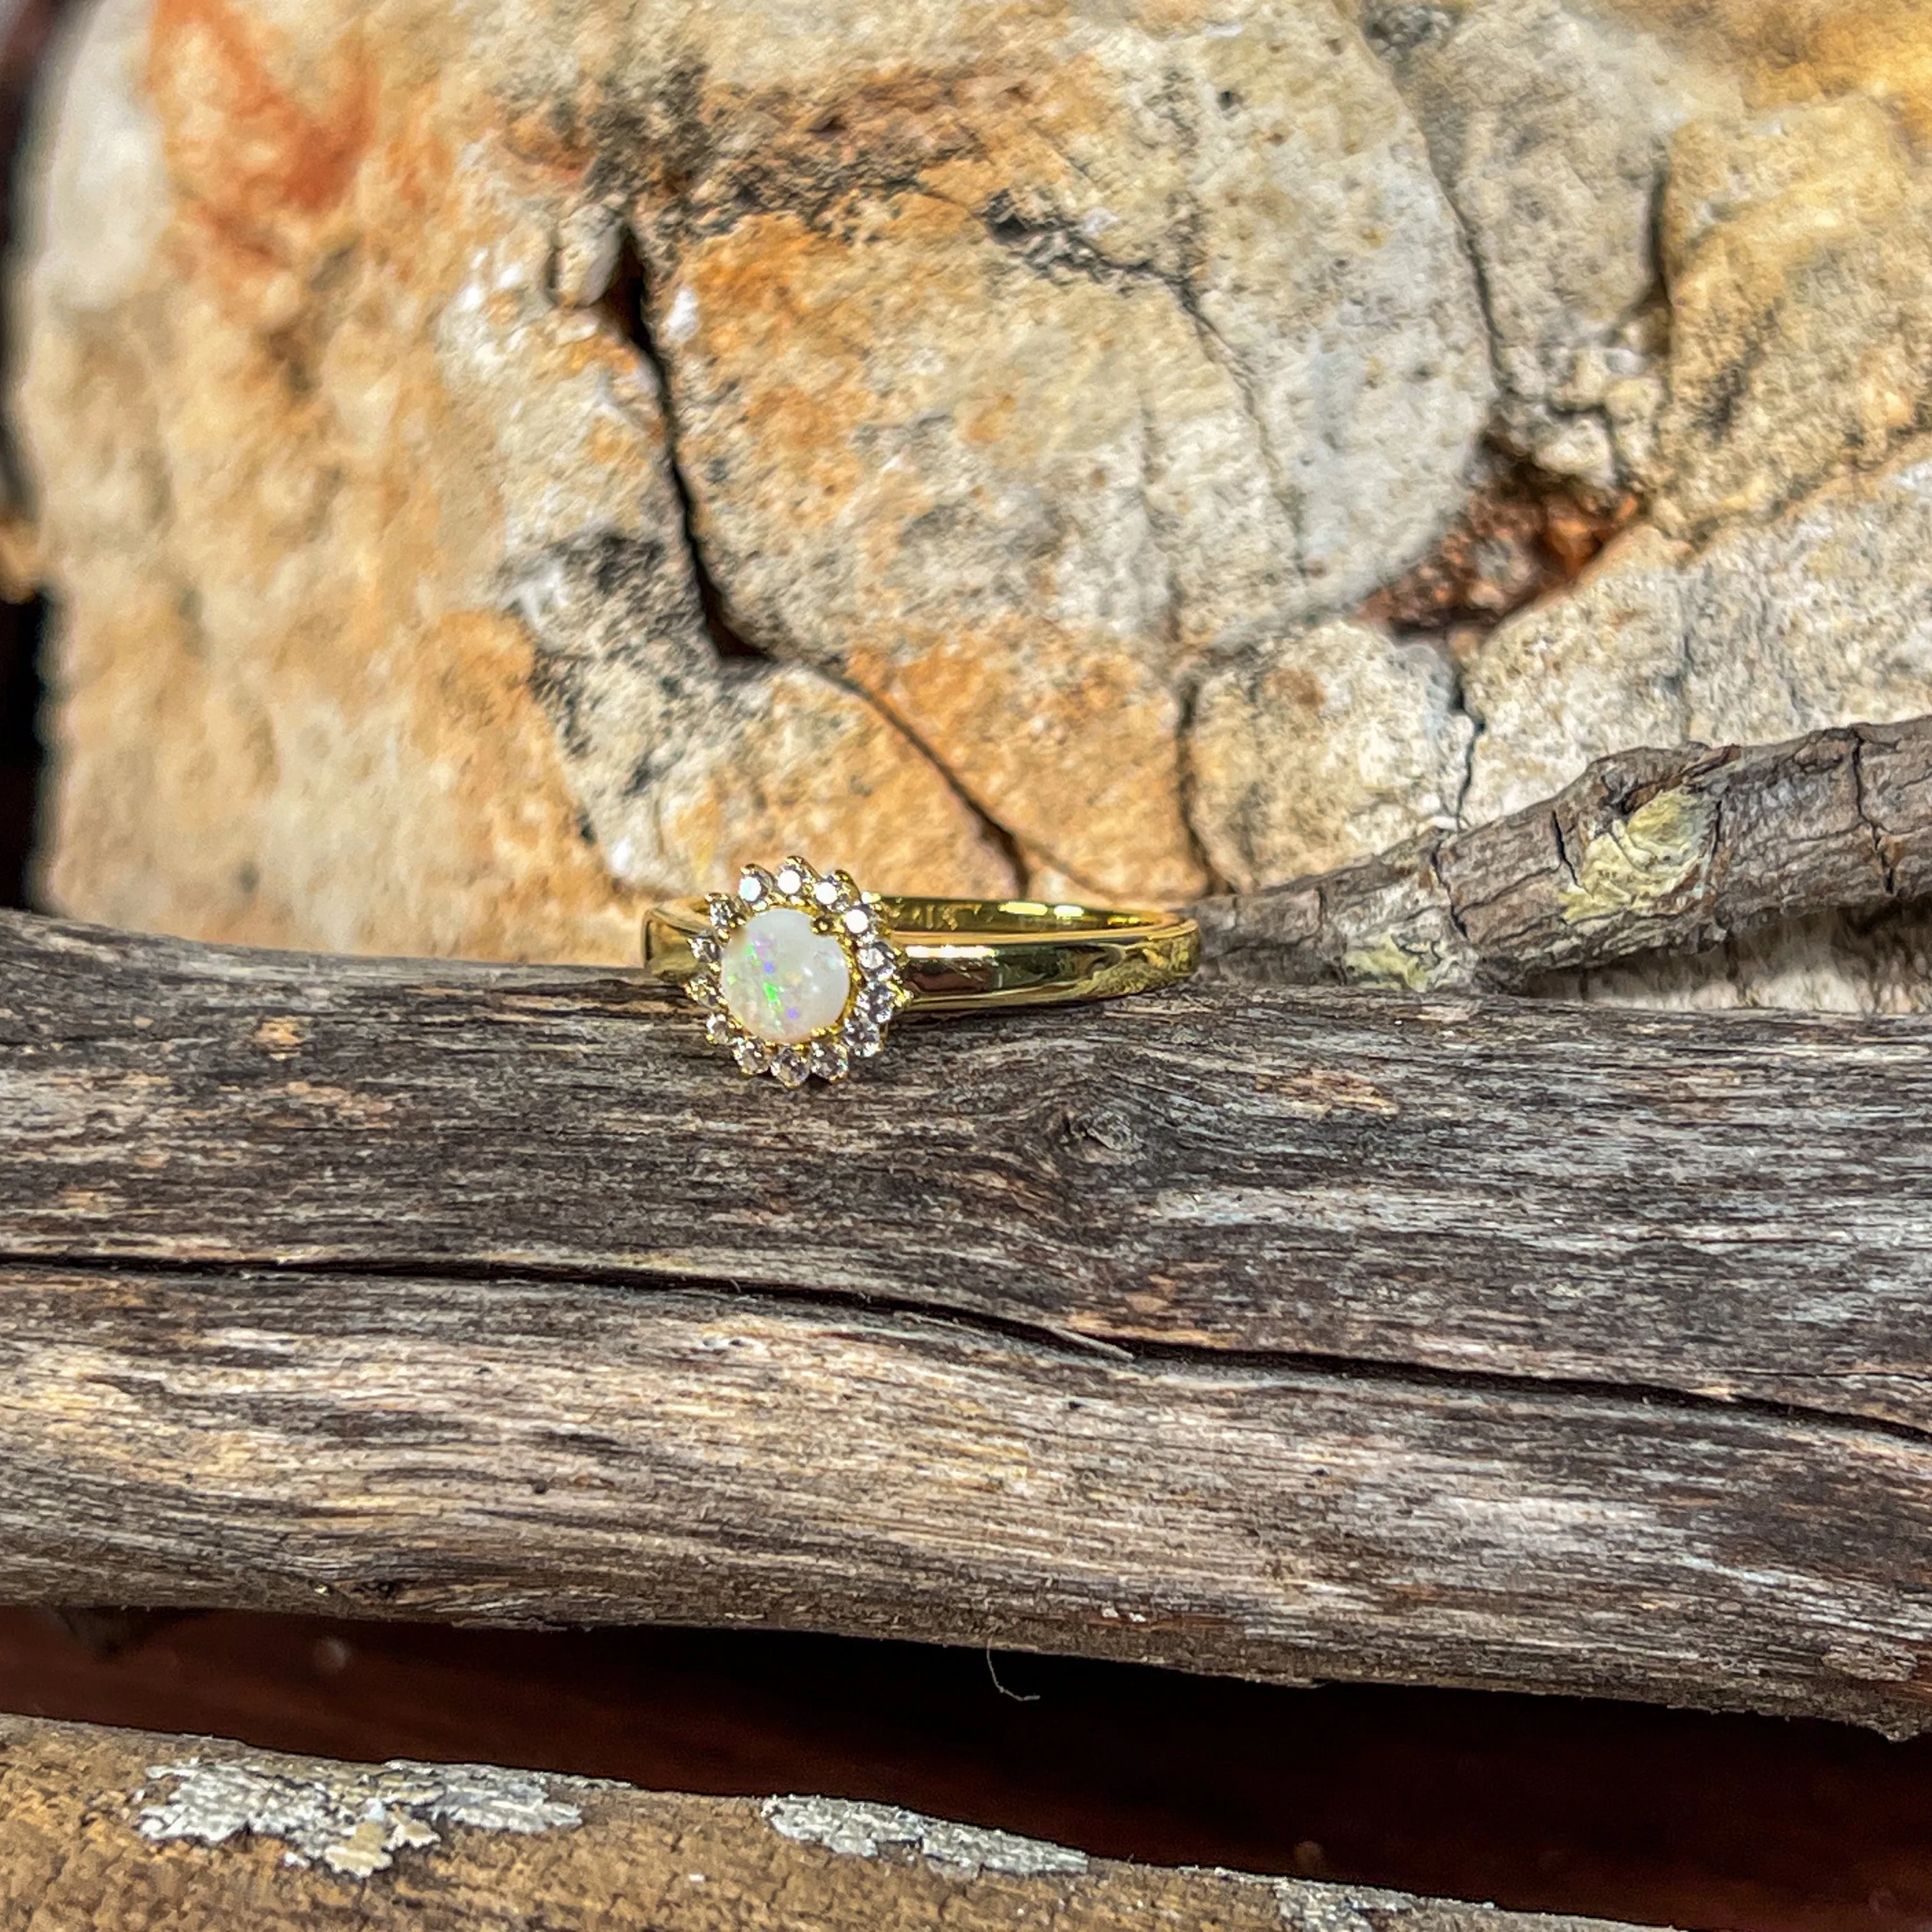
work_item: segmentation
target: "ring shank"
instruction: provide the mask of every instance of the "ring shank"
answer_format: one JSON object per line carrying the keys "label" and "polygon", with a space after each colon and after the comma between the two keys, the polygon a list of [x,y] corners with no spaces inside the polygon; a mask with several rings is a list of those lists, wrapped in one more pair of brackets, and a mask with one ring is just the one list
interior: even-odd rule
{"label": "ring shank", "polygon": [[[1154,990],[1186,980],[1199,964],[1199,932],[1194,920],[1156,910],[1106,908],[1023,900],[969,900],[868,893],[864,898],[904,956],[912,1010],[934,1013],[1108,998]],[[680,986],[697,970],[688,939],[710,927],[706,902],[687,898],[655,908],[644,917],[644,963],[658,981]]]}

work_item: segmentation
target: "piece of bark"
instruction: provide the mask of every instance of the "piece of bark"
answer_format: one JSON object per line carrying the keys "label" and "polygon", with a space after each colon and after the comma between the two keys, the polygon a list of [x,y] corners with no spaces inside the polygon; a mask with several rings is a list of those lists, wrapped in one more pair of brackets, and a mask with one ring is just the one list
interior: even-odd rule
{"label": "piece of bark", "polygon": [[242,952],[8,917],[0,941],[0,1595],[539,1621],[743,1621],[1110,1655],[1281,1680],[1329,1676],[1578,1691],[1851,1718],[1904,1732],[1932,1708],[1932,1608],[1922,1576],[1932,1510],[1932,1021],[1668,1015],[1229,988],[913,1030],[848,1087],[788,1095],[737,1076],[679,1007],[608,974]]}
{"label": "piece of bark", "polygon": [[1777,746],[1634,750],[1599,760],[1556,798],[1463,832],[1426,834],[1358,865],[1198,907],[1211,970],[1242,983],[1348,983],[1432,992],[1466,988],[1520,991],[1546,975],[1602,966],[1651,951],[1701,950],[1775,921],[1826,910],[1865,912],[1932,896],[1932,718],[1822,731]]}
{"label": "piece of bark", "polygon": [[1903,1733],[1927,1721],[1932,1624],[1922,1571],[1932,1526],[1932,1447],[1920,1437],[1814,1416],[1676,1403],[1642,1391],[1528,1388],[1192,1357],[1123,1364],[944,1321],[777,1304],[763,1298],[561,1282],[73,1271],[9,1270],[0,1364],[0,1597],[44,1602],[114,1584],[140,1600],[497,1622],[746,1623],[1102,1656],[1280,1681],[1339,1678],[1538,1690],[1848,1718]]}
{"label": "piece of bark", "polygon": [[1718,1400],[1739,1397],[1932,1429],[1932,1019],[1624,1013],[1507,1000],[1209,986],[1090,1006],[908,1027],[847,1085],[784,1094],[747,1082],[702,1036],[695,1008],[613,971],[356,958],[220,948],[0,914],[0,1260],[477,1277],[533,1273],[645,1288],[667,1282],[835,1297],[1006,1325],[1036,1336],[1642,1386]]}
{"label": "piece of bark", "polygon": [[823,1798],[728,1798],[645,1792],[622,1784],[483,1767],[360,1765],[268,1753],[208,1739],[0,1718],[0,1932],[58,1924],[63,1932],[145,1932],[156,1925],[284,1932],[338,1926],[428,1932],[538,1924],[555,1932],[823,1932],[1047,1924],[1073,1932],[1167,1924],[1230,1932],[1583,1932],[1607,1922],[1498,1910],[1358,1886],[1133,1864],[880,1804]]}

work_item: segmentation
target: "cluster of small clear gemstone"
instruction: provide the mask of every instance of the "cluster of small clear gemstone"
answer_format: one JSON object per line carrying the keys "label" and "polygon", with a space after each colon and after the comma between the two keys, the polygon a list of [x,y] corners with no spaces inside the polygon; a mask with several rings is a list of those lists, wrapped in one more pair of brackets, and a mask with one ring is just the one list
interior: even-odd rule
{"label": "cluster of small clear gemstone", "polygon": [[[733,894],[712,894],[707,902],[710,929],[693,936],[689,944],[698,969],[686,982],[686,992],[707,1013],[705,1030],[708,1040],[730,1051],[740,1068],[749,1076],[769,1073],[782,1085],[797,1088],[814,1076],[829,1082],[846,1078],[854,1061],[874,1056],[882,1049],[891,1023],[909,999],[902,959],[849,874],[841,870],[821,874],[795,856],[773,872],[757,866],[746,868]],[[750,1029],[728,1006],[721,976],[726,949],[740,928],[760,914],[782,907],[806,915],[814,932],[836,940],[849,967],[849,992],[838,1018],[800,1040],[781,1043]]]}

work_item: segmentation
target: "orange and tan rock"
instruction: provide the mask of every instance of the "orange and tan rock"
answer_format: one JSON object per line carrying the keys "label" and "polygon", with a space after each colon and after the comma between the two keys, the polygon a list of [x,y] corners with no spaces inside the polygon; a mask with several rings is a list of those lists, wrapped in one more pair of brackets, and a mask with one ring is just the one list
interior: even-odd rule
{"label": "orange and tan rock", "polygon": [[1891,104],[1916,142],[1932,141],[1932,4],[1927,0],[1595,0],[1606,14],[1655,34],[1663,42],[1735,75],[1748,106],[1760,108],[1856,94]]}
{"label": "orange and tan rock", "polygon": [[1347,605],[1420,552],[1456,507],[1487,396],[1487,347],[1454,222],[1395,93],[1360,38],[1309,0],[1166,0],[1161,5],[878,8],[840,0],[801,19],[778,7],[657,6],[642,18],[658,57],[642,79],[640,177],[631,188],[701,543],[743,628],[875,692],[1000,822],[1059,868],[1111,890],[1173,894],[1199,885],[1179,808],[1175,670],[1234,628]]}
{"label": "orange and tan rock", "polygon": [[1466,675],[1466,701],[1479,724],[1465,811],[1474,823],[1522,808],[1559,790],[1588,759],[1636,744],[1772,742],[1848,721],[1888,722],[1932,710],[1932,440],[1918,440],[1880,473],[1842,480],[1770,520],[1738,524],[1696,548],[1646,526],[1618,540],[1568,595],[1517,615],[1489,638]]}
{"label": "orange and tan rock", "polygon": [[638,899],[716,881],[747,856],[826,846],[882,886],[935,880],[964,891],[1010,890],[1011,866],[944,775],[866,699],[805,666],[722,662],[707,637],[669,466],[656,378],[615,323],[556,300],[546,286],[566,198],[553,178],[484,133],[497,107],[471,78],[422,86],[456,30],[425,10],[385,50],[361,8],[304,10],[298,36],[216,0],[111,1],[80,44],[52,151],[28,298],[32,344],[18,398],[50,566],[63,593],[56,840],[46,878],[55,902],[115,922],[297,944],[622,958],[633,954]]}
{"label": "orange and tan rock", "polygon": [[[610,953],[639,896],[714,883],[744,856],[800,845],[884,886],[999,892],[1019,883],[993,821],[1038,872],[1118,892],[1183,896],[1204,882],[1182,808],[1180,676],[1190,656],[1229,632],[1355,598],[1424,548],[1454,509],[1487,400],[1486,344],[1454,222],[1398,98],[1360,39],[1318,0],[983,8],[710,9],[664,0],[604,10],[106,0],[79,46],[46,164],[18,413],[63,615],[53,899],[75,911],[193,931],[354,946]],[[760,655],[719,654],[686,525],[716,583],[718,615]]]}
{"label": "orange and tan rock", "polygon": [[[60,617],[51,899],[73,912],[197,934],[334,946],[621,958],[642,898],[721,883],[742,860],[798,848],[884,887],[1169,897],[1319,868],[1456,812],[1478,818],[1563,784],[1592,756],[1648,736],[1762,736],[1932,705],[1922,612],[1932,590],[1923,440],[1932,418],[1932,44],[1920,0],[1052,0],[566,3],[567,0],[94,0],[51,99],[17,293],[23,352],[13,413]],[[1498,475],[1620,538],[1580,584],[1478,511]]]}
{"label": "orange and tan rock", "polygon": [[1197,700],[1190,748],[1196,815],[1214,868],[1238,890],[1247,890],[1363,859],[1411,835],[1420,825],[1454,826],[1466,777],[1472,725],[1458,700],[1448,656],[1426,642],[1396,642],[1371,626],[1342,620],[1270,643],[1204,680]]}
{"label": "orange and tan rock", "polygon": [[1682,533],[1777,509],[1844,467],[1881,461],[1897,436],[1932,422],[1932,182],[1916,168],[1898,123],[1875,101],[1858,97],[1689,124],[1673,140],[1660,232],[1673,320],[1670,401],[1661,420],[1655,464],[1660,520]]}

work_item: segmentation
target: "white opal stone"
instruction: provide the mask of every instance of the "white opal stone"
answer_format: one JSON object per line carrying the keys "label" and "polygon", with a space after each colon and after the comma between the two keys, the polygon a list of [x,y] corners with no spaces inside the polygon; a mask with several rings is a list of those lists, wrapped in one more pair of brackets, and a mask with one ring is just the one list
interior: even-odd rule
{"label": "white opal stone", "polygon": [[850,991],[850,971],[845,952],[836,938],[814,930],[808,915],[793,908],[775,908],[755,914],[736,930],[724,947],[718,973],[722,994],[728,1011],[747,1031],[773,1043],[795,1044],[839,1021]]}

